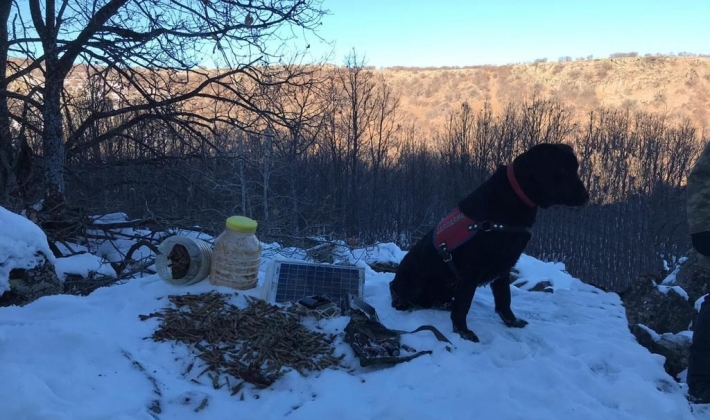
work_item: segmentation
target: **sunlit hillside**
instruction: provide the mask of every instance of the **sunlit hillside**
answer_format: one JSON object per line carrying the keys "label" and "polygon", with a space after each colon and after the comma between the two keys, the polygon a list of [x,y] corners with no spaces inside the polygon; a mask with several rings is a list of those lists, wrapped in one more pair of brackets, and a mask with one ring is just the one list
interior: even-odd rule
{"label": "sunlit hillside", "polygon": [[627,57],[572,61],[546,62],[501,66],[483,66],[460,68],[391,68],[379,70],[401,96],[401,108],[406,121],[414,121],[424,130],[441,127],[448,112],[460,106],[461,102],[468,101],[475,109],[488,99],[496,111],[512,101],[535,94],[560,100],[580,117],[599,106],[625,106],[649,112],[667,113],[671,117],[689,117],[699,128],[710,124],[710,57],[648,57]]}

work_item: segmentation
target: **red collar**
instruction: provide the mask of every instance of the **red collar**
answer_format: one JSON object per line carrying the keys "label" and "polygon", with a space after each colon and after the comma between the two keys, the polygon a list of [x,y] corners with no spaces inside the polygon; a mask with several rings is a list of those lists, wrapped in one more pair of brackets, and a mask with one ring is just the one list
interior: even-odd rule
{"label": "red collar", "polygon": [[536,205],[525,193],[522,189],[515,176],[513,165],[512,161],[507,167],[507,177],[514,191],[523,203],[530,207],[536,207]]}

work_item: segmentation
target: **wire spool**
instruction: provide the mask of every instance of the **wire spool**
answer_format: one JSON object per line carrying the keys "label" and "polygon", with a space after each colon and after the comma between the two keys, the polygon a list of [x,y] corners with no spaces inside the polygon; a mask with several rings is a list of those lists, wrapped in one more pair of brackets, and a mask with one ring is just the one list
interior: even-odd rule
{"label": "wire spool", "polygon": [[209,275],[212,261],[212,247],[206,242],[199,239],[182,236],[171,236],[164,240],[158,247],[159,253],[156,258],[156,268],[159,276],[169,284],[184,286],[198,283],[204,279]]}

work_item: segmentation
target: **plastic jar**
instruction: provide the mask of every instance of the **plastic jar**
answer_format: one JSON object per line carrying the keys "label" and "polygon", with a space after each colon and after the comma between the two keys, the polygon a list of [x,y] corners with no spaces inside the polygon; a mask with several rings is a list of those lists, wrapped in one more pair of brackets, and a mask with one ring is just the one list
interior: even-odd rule
{"label": "plastic jar", "polygon": [[214,240],[210,280],[210,284],[226,286],[241,290],[254,288],[258,281],[258,275],[261,258],[262,247],[261,243],[255,235],[257,224],[255,220],[242,216],[231,216],[226,221],[226,229]]}
{"label": "plastic jar", "polygon": [[162,279],[167,282],[174,285],[191,285],[200,282],[209,275],[212,256],[212,249],[208,243],[199,239],[176,235],[168,237],[158,247],[159,252],[156,258],[156,266],[157,272]]}

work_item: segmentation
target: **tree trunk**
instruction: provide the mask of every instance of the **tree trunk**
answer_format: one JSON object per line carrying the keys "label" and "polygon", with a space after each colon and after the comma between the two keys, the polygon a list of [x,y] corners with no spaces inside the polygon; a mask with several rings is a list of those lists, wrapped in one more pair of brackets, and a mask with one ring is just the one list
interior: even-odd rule
{"label": "tree trunk", "polygon": [[7,99],[7,73],[8,39],[8,30],[7,23],[13,2],[8,1],[4,2],[0,2],[0,202],[6,201],[13,188],[14,178],[12,169],[14,157],[10,127],[9,111]]}
{"label": "tree trunk", "polygon": [[273,143],[274,133],[271,129],[267,129],[264,135],[263,164],[263,181],[262,190],[263,212],[263,218],[262,223],[268,230],[269,216],[269,192],[272,167],[271,166],[271,159]]}
{"label": "tree trunk", "polygon": [[238,174],[240,186],[241,200],[241,211],[243,216],[250,216],[248,205],[248,198],[247,183],[245,169],[245,164],[244,160],[246,159],[244,149],[244,144],[245,140],[242,131],[237,131],[237,142]]}
{"label": "tree trunk", "polygon": [[47,79],[45,83],[43,117],[44,122],[43,133],[43,150],[45,185],[45,209],[55,208],[62,205],[65,200],[64,164],[65,154],[63,139],[63,129],[60,108],[60,102],[63,78],[53,78],[49,59],[47,65]]}

